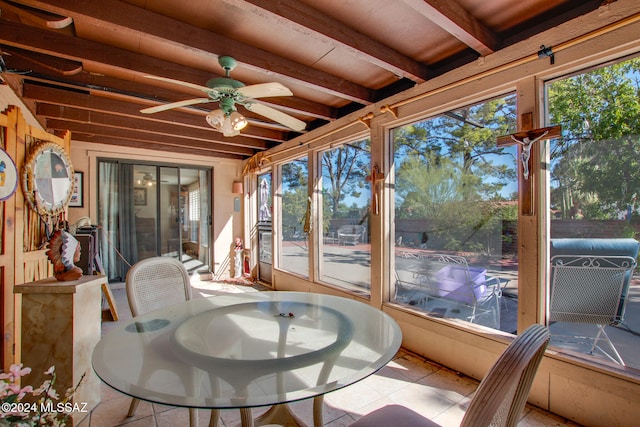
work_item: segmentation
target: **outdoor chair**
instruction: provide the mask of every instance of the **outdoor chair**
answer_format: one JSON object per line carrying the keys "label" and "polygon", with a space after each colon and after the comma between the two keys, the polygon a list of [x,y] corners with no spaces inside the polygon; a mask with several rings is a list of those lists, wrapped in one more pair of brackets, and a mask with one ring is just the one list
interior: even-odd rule
{"label": "outdoor chair", "polygon": [[[535,323],[514,339],[490,370],[480,384],[464,415],[461,423],[461,427],[516,426],[521,417],[525,405],[537,370],[549,341],[549,333],[547,328]],[[432,427],[440,425],[408,408],[397,404],[385,406],[368,414],[351,424],[351,427],[376,427],[383,426],[406,427]]]}
{"label": "outdoor chair", "polygon": [[[631,275],[636,265],[635,259],[631,257],[619,256],[590,256],[558,255],[551,258],[551,265],[552,275],[550,288],[549,321],[553,321],[595,324],[598,330],[590,351],[591,355],[596,348],[610,359],[624,366],[624,362],[605,330],[606,326],[621,322],[625,307],[620,308],[621,297],[630,280]],[[607,343],[613,354],[612,356],[597,344],[602,339]]]}
{"label": "outdoor chair", "polygon": [[399,288],[409,292],[411,296],[410,304],[423,305],[434,299],[439,299],[453,303],[458,306],[469,307],[471,311],[466,320],[476,324],[481,315],[488,314],[492,317],[492,327],[500,328],[500,307],[501,289],[500,282],[497,278],[487,275],[487,269],[469,266],[466,258],[462,256],[419,252],[407,252],[400,257],[406,261],[401,269],[396,266],[396,293]]}
{"label": "outdoor chair", "polygon": [[348,244],[352,245],[356,245],[362,241],[364,237],[366,232],[366,228],[362,225],[343,225],[338,228],[337,233],[338,244],[344,245]]}
{"label": "outdoor chair", "polygon": [[[587,238],[583,239],[551,239],[551,273],[549,315],[549,322],[564,322],[594,324],[599,329],[589,352],[591,355],[597,349],[610,359],[624,366],[624,362],[605,330],[605,326],[621,324],[624,320],[627,297],[638,254],[640,243],[634,239],[627,238],[609,239]],[[598,344],[601,339],[607,343],[612,354],[608,353]]]}
{"label": "outdoor chair", "polygon": [[[167,257],[153,257],[138,262],[131,267],[126,276],[126,293],[131,312],[134,317],[170,305],[189,300],[192,296],[189,274],[183,264],[178,259]],[[127,416],[130,417],[134,415],[139,404],[139,399],[132,398]],[[190,427],[197,426],[197,409],[189,408]],[[212,417],[217,416],[212,413]]]}

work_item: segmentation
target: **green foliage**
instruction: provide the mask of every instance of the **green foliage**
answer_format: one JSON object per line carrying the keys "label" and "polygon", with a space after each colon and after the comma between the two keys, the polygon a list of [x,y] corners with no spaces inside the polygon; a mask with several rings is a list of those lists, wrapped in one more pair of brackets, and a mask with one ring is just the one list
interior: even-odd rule
{"label": "green foliage", "polygon": [[557,189],[551,193],[552,204],[563,210],[565,216],[571,206],[576,205],[581,207],[586,218],[595,219],[616,218],[619,211],[625,211],[628,206],[636,207],[637,193],[640,188],[640,90],[640,59],[636,58],[628,61],[601,68],[553,83],[549,87],[549,110],[551,123],[563,125],[563,138],[552,146],[552,178]]}
{"label": "green foliage", "polygon": [[492,253],[496,248],[492,246],[502,243],[500,239],[502,219],[517,219],[517,206],[505,204],[504,188],[516,178],[516,162],[512,154],[514,150],[496,146],[496,137],[513,132],[515,128],[515,96],[506,96],[397,129],[394,133],[394,151],[396,206],[396,218],[409,219],[423,219],[428,226],[427,232],[430,236],[430,244],[435,244],[443,249]]}
{"label": "green foliage", "polygon": [[323,199],[329,201],[324,214],[335,218],[347,215],[349,207],[342,202],[345,200],[352,200],[360,198],[364,191],[370,191],[366,178],[370,173],[371,158],[370,153],[370,140],[366,139],[348,144],[323,152],[322,157]]}
{"label": "green foliage", "polygon": [[308,188],[307,184],[308,176],[307,162],[306,159],[292,161],[282,166],[283,188],[281,209],[282,221],[282,230],[283,238],[288,239],[298,237],[303,230],[308,198]]}

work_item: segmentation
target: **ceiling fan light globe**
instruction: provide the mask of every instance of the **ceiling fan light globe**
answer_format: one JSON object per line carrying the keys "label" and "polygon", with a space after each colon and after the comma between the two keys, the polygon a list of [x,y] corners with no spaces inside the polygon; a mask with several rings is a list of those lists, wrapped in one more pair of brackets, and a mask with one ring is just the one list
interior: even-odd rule
{"label": "ceiling fan light globe", "polygon": [[236,111],[235,111],[230,114],[229,119],[231,123],[232,128],[237,131],[241,130],[247,126],[248,122],[246,118]]}
{"label": "ceiling fan light globe", "polygon": [[225,121],[225,117],[223,112],[221,111],[223,110],[217,109],[219,110],[214,110],[207,114],[206,119],[207,123],[209,123],[213,128],[217,130],[221,130]]}
{"label": "ceiling fan light globe", "polygon": [[238,130],[232,130],[228,132],[223,132],[223,136],[228,137],[232,137],[236,136],[240,134],[240,131]]}
{"label": "ceiling fan light globe", "polygon": [[227,116],[224,121],[222,126],[221,131],[225,136],[228,135],[232,134],[235,130],[231,123],[231,121]]}

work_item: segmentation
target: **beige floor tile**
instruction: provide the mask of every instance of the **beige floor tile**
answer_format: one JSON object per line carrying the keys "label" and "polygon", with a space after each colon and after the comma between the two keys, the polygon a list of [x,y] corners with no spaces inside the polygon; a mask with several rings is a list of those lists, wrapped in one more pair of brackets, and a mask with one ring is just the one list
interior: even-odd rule
{"label": "beige floor tile", "polygon": [[153,419],[153,406],[147,402],[140,402],[138,409],[133,417],[126,417],[130,402],[130,398],[126,396],[121,397],[108,400],[104,400],[92,411],[91,416],[90,427],[112,427],[126,424],[128,426],[135,421],[147,418],[151,418],[151,423],[148,421],[138,425],[144,425],[155,426],[155,422]]}
{"label": "beige floor tile", "polygon": [[410,408],[424,416],[431,419],[435,417],[457,403],[450,399],[441,391],[417,382],[409,384],[400,390],[391,394],[388,396],[393,402]]}
{"label": "beige floor tile", "polygon": [[454,372],[445,368],[443,368],[419,380],[415,383],[423,385],[455,402],[459,402],[474,392],[477,388],[478,382],[468,377],[457,374]]}
{"label": "beige floor tile", "polygon": [[463,418],[466,407],[464,407],[460,404],[455,404],[450,407],[443,412],[436,416],[432,418],[433,421],[438,423],[443,427],[455,427],[459,426]]}

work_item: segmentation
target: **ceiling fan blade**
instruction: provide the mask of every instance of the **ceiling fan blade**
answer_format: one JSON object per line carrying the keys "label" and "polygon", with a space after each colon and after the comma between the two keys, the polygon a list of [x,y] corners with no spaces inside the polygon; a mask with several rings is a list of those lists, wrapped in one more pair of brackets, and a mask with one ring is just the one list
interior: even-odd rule
{"label": "ceiling fan blade", "polygon": [[150,75],[146,75],[143,77],[147,78],[161,81],[175,84],[191,88],[209,93],[216,91],[205,86],[193,84],[191,83],[173,79],[162,77]]}
{"label": "ceiling fan blade", "polygon": [[150,114],[181,107],[203,103],[214,102],[209,98],[197,98],[181,101],[160,105],[143,109],[139,112],[146,114]]}
{"label": "ceiling fan blade", "polygon": [[265,83],[246,86],[237,89],[237,92],[248,98],[276,97],[277,96],[292,96],[293,94],[288,88],[279,83],[275,82]]}
{"label": "ceiling fan blade", "polygon": [[245,106],[248,110],[273,120],[299,132],[305,129],[306,123],[289,115],[262,104],[256,103],[247,103]]}

